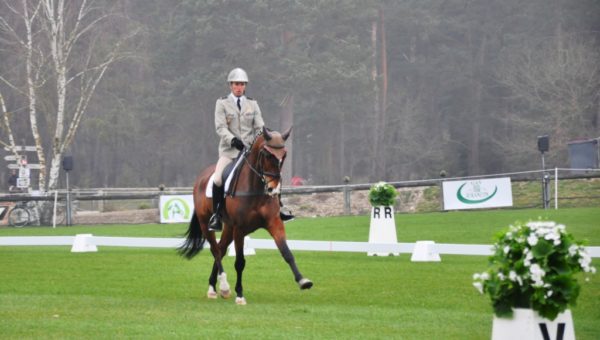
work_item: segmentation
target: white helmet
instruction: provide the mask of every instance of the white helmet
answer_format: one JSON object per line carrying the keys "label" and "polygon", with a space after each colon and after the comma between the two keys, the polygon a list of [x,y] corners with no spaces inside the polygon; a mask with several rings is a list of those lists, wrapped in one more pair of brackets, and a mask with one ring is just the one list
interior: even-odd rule
{"label": "white helmet", "polygon": [[243,69],[239,68],[236,68],[231,71],[230,72],[227,78],[227,82],[229,83],[234,82],[248,82],[248,78],[247,74]]}

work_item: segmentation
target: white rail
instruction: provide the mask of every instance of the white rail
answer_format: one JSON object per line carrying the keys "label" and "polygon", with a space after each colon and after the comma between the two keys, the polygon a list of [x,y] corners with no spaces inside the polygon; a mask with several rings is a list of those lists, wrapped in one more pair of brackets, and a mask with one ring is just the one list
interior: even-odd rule
{"label": "white rail", "polygon": [[[403,243],[385,244],[362,242],[334,241],[318,241],[288,240],[289,249],[295,250],[341,252],[382,253],[412,253],[416,243]],[[184,238],[159,238],[91,236],[88,241],[93,245],[100,246],[134,247],[147,248],[176,248],[182,245]],[[0,246],[72,246],[76,236],[29,236],[27,237],[0,237]],[[471,255],[488,256],[493,253],[492,245],[468,244],[436,244],[432,245],[434,251],[440,254],[451,255]],[[248,248],[263,249],[278,249],[272,239],[253,239],[249,238],[246,245]],[[596,246],[585,247],[591,257],[600,258],[600,247]]]}

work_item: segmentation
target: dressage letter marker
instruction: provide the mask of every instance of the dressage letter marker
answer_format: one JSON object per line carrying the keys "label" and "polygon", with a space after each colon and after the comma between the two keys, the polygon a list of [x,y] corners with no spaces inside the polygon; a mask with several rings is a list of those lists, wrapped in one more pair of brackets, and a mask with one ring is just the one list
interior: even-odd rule
{"label": "dressage letter marker", "polygon": [[[396,244],[397,242],[395,221],[393,211],[393,207],[389,206],[380,206],[378,207],[372,207],[369,236],[369,243],[382,244]],[[387,252],[380,253],[368,252],[368,256],[378,255],[379,256],[387,256],[391,254]],[[396,257],[399,253],[390,253]]]}

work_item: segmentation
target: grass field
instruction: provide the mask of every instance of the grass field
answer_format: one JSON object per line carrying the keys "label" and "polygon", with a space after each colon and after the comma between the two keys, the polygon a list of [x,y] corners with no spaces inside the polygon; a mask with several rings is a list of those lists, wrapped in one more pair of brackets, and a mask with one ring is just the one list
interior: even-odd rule
{"label": "grass field", "polygon": [[[275,250],[257,250],[257,255],[248,257],[244,278],[247,306],[236,306],[233,300],[207,300],[205,295],[212,258],[208,252],[203,252],[192,261],[182,259],[171,249],[99,247],[99,253],[69,253],[70,247],[0,247],[0,338],[245,338],[374,339],[391,338],[414,339],[490,339],[492,315],[489,299],[472,288],[472,274],[486,269],[487,258],[480,256],[442,256],[441,263],[411,263],[408,253],[397,257],[369,257],[364,254],[296,251],[295,255],[300,270],[316,284],[312,289],[304,292],[298,289],[286,264]],[[578,239],[587,239],[588,245],[600,246],[600,208],[579,208],[555,210],[502,210],[396,215],[398,242],[433,240],[439,243],[491,244],[493,236],[516,220],[543,218],[566,224],[568,230]],[[300,219],[286,225],[289,239],[355,241],[368,241],[369,216]],[[178,237],[185,231],[186,225],[112,225],[52,228],[36,227],[20,229],[0,228],[0,236],[55,235],[90,233],[101,236]],[[581,276],[582,290],[577,306],[572,308],[577,339],[600,339],[600,278],[597,274],[586,283]],[[231,284],[235,279],[233,257],[225,260]],[[265,232],[256,232],[252,238],[269,238]]]}

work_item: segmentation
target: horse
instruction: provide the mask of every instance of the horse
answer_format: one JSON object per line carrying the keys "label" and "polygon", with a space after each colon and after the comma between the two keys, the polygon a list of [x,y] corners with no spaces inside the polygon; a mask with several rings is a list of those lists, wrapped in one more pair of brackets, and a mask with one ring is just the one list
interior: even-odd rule
{"label": "horse", "polygon": [[219,279],[219,295],[226,299],[231,296],[230,287],[222,263],[222,259],[229,245],[234,241],[236,254],[235,267],[237,277],[235,286],[236,304],[243,305],[247,303],[243,293],[242,276],[245,265],[244,250],[244,237],[260,228],[266,229],[274,240],[282,256],[289,266],[300,289],[310,289],[314,283],[302,275],[298,269],[294,257],[287,244],[284,224],[279,215],[279,196],[281,192],[281,171],[287,152],[284,144],[291,132],[291,127],[283,133],[272,131],[263,126],[262,133],[258,134],[249,149],[244,149],[232,183],[226,193],[225,207],[221,208],[223,228],[219,242],[217,243],[214,231],[208,229],[209,220],[212,213],[212,198],[207,198],[206,189],[214,172],[215,165],[206,168],[198,175],[193,188],[194,212],[185,236],[185,241],[179,249],[180,255],[190,259],[199,253],[203,248],[206,239],[209,244],[214,260],[209,282],[207,297],[211,299],[218,299],[216,284]]}

